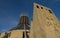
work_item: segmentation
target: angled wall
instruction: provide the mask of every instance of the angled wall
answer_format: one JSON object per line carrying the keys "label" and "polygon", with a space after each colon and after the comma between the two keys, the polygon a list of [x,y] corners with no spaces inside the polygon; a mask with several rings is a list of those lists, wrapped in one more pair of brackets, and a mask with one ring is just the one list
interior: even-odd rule
{"label": "angled wall", "polygon": [[31,27],[30,34],[30,38],[60,38],[60,26],[59,21],[54,14],[51,9],[43,6],[36,3],[34,3],[33,12],[33,22],[32,20],[31,25],[30,29]]}

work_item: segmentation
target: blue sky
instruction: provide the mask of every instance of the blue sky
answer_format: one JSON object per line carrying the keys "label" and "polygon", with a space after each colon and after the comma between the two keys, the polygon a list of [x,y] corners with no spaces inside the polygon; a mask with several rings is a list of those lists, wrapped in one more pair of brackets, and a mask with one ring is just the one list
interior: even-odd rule
{"label": "blue sky", "polygon": [[51,8],[56,16],[57,16],[57,17],[60,21],[60,0],[0,0],[0,32],[2,32],[10,29],[11,28],[15,27],[18,23],[20,18],[20,14],[23,13],[29,14],[28,15],[30,20],[31,20],[33,12],[33,3],[35,2],[44,6]]}

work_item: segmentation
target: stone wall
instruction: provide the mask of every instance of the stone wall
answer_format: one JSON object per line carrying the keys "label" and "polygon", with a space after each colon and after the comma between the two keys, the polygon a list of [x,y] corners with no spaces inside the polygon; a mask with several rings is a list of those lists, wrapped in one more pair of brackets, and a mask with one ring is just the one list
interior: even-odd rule
{"label": "stone wall", "polygon": [[34,3],[33,14],[33,20],[31,24],[31,30],[30,31],[31,35],[30,33],[30,38],[60,38],[60,26],[59,21],[54,14],[51,9],[44,6],[40,5],[36,3]]}

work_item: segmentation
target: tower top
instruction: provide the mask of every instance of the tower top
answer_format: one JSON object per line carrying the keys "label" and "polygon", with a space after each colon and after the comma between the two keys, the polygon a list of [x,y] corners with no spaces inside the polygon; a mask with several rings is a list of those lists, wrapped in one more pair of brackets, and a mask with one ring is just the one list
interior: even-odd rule
{"label": "tower top", "polygon": [[12,29],[10,30],[13,30],[24,29],[24,25],[26,25],[26,29],[31,29],[28,27],[29,23],[29,17],[25,14],[21,14],[18,25]]}
{"label": "tower top", "polygon": [[28,14],[24,13],[19,15],[21,16],[19,17],[23,16],[27,16],[28,18]]}

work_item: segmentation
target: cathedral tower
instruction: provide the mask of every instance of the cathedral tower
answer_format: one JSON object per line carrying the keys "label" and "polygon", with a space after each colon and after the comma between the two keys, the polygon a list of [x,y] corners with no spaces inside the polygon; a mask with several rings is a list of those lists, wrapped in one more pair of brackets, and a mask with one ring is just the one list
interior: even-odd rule
{"label": "cathedral tower", "polygon": [[36,3],[34,3],[33,14],[33,20],[31,21],[30,34],[30,38],[60,38],[60,26],[59,21],[56,17],[51,9],[44,6],[40,5]]}

